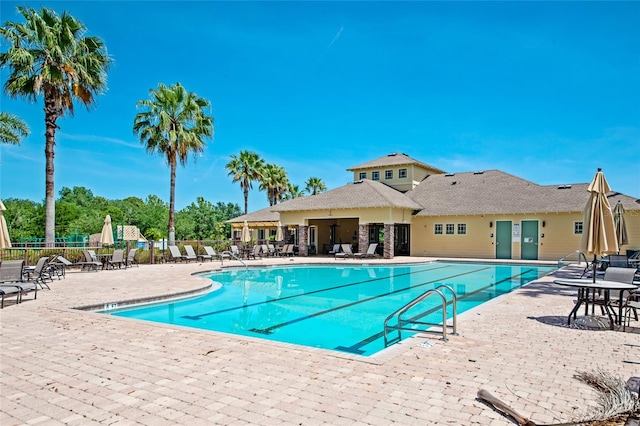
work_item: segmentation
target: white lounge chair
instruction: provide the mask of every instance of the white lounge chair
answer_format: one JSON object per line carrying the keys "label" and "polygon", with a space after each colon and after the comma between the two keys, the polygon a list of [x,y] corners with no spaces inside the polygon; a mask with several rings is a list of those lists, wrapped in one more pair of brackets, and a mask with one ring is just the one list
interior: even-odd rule
{"label": "white lounge chair", "polygon": [[370,243],[368,247],[367,251],[363,253],[354,253],[354,257],[365,258],[371,258],[376,257],[379,255],[374,251],[376,251],[378,244],[379,243]]}
{"label": "white lounge chair", "polygon": [[198,258],[192,246],[190,245],[184,245],[184,248],[186,252],[185,260],[188,262],[192,260],[196,261]]}
{"label": "white lounge chair", "polygon": [[341,244],[341,249],[342,251],[338,253],[335,253],[335,258],[343,258],[352,257],[355,255],[352,251],[352,245],[350,244]]}

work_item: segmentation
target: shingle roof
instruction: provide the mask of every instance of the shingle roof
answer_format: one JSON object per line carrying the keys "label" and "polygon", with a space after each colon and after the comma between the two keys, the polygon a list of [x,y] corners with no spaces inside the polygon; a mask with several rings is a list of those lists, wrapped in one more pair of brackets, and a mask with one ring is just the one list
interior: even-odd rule
{"label": "shingle roof", "polygon": [[278,222],[280,219],[280,214],[271,210],[271,206],[260,210],[256,211],[243,215],[237,217],[229,220],[226,222],[233,223],[244,223],[245,219],[248,223],[255,222]]}
{"label": "shingle roof", "polygon": [[[405,194],[424,207],[417,216],[435,216],[489,214],[535,213],[554,212],[578,212],[583,210],[588,200],[587,184],[557,185],[542,186],[497,170],[491,170],[482,172],[463,172],[465,173],[431,175],[426,178],[414,189]],[[627,210],[640,210],[640,200],[613,192],[608,195],[612,207],[619,198]]]}
{"label": "shingle roof", "polygon": [[387,207],[391,207],[404,208],[418,210],[421,206],[402,193],[380,182],[363,179],[326,192],[311,196],[296,198],[277,205],[270,208],[274,211],[301,211],[327,209],[341,209]]}
{"label": "shingle roof", "polygon": [[351,167],[346,170],[351,171],[358,169],[371,168],[390,166],[409,165],[414,164],[433,171],[437,173],[445,173],[444,171],[414,159],[403,153],[394,153]]}

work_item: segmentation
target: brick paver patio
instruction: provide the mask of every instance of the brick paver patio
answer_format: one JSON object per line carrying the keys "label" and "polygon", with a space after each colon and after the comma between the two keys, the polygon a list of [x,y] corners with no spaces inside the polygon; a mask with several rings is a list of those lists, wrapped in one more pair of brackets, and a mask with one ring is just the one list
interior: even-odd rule
{"label": "brick paver patio", "polygon": [[[133,269],[95,272],[68,272],[66,279],[53,281],[50,290],[39,291],[37,299],[14,305],[10,302],[0,313],[0,423],[4,425],[134,425],[389,425],[506,425],[515,424],[476,399],[476,391],[482,386],[536,423],[566,422],[596,402],[593,390],[572,377],[578,372],[602,368],[625,379],[640,375],[640,329],[593,331],[566,327],[566,316],[573,304],[576,290],[555,285],[549,276],[459,317],[459,334],[445,343],[432,336],[411,338],[374,357],[364,358],[340,353],[175,326],[149,323],[72,309],[152,296],[162,296],[203,288],[209,281],[190,274],[219,267],[219,262],[191,264],[143,265]],[[282,261],[302,263],[308,259],[258,260],[254,264]],[[335,262],[329,258],[308,258],[309,262]],[[416,258],[395,258],[395,262],[424,261]]]}

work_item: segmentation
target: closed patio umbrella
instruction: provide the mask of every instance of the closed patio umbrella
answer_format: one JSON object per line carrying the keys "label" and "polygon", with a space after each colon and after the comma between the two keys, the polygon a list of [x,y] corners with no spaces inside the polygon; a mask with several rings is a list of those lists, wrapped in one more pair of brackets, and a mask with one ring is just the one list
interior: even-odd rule
{"label": "closed patio umbrella", "polygon": [[100,236],[100,240],[101,244],[109,246],[114,245],[113,233],[112,228],[111,219],[110,215],[107,214],[105,218],[103,227]]}
{"label": "closed patio umbrella", "polygon": [[600,167],[587,189],[590,194],[589,200],[583,212],[583,231],[581,243],[581,250],[588,255],[593,255],[593,280],[595,283],[596,273],[595,269],[597,257],[618,251],[618,245],[612,211],[606,195],[611,190]]}
{"label": "closed patio umbrella", "polygon": [[624,216],[625,210],[621,202],[619,200],[613,210],[614,220],[618,245],[618,254],[620,251],[622,246],[628,244],[628,238],[625,219]]}
{"label": "closed patio umbrella", "polygon": [[280,221],[278,221],[275,238],[275,241],[279,242],[283,240],[284,238],[283,232],[282,230],[282,226]]}
{"label": "closed patio umbrella", "polygon": [[249,227],[247,221],[244,221],[244,224],[242,230],[241,237],[241,241],[244,243],[246,243],[250,241],[251,237]]}
{"label": "closed patio umbrella", "polygon": [[0,199],[0,249],[12,248],[12,246],[10,238],[6,221],[3,215],[3,211],[7,210],[6,208]]}

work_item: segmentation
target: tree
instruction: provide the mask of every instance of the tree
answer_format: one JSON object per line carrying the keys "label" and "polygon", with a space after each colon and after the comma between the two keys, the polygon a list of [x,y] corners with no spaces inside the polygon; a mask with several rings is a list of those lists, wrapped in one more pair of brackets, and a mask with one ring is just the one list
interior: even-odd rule
{"label": "tree", "polygon": [[240,186],[244,194],[244,214],[248,214],[248,194],[250,189],[252,189],[252,182],[261,180],[262,174],[264,167],[264,160],[260,158],[258,154],[246,150],[240,152],[239,156],[231,155],[232,160],[224,167],[229,171],[227,176],[233,176],[232,181],[234,182],[240,182]]}
{"label": "tree", "polygon": [[299,185],[289,184],[286,192],[284,195],[283,199],[286,200],[291,200],[291,199],[300,197],[304,196],[304,190],[300,190]]}
{"label": "tree", "polygon": [[59,16],[55,11],[43,7],[39,12],[32,8],[18,7],[18,11],[25,19],[25,23],[7,22],[0,29],[0,37],[5,39],[8,50],[0,54],[0,67],[7,67],[11,70],[3,89],[11,98],[25,98],[33,102],[42,94],[44,101],[45,123],[46,190],[45,207],[46,222],[45,227],[45,242],[49,246],[54,245],[55,237],[54,148],[56,140],[57,120],[66,114],[73,115],[74,109],[74,99],[88,107],[94,104],[96,95],[104,92],[106,88],[106,72],[111,62],[104,44],[100,38],[85,36],[87,30],[84,24],[66,12]]}
{"label": "tree", "polygon": [[268,199],[271,207],[276,204],[282,199],[286,192],[289,185],[289,180],[286,172],[283,167],[273,164],[267,164],[263,169],[260,180],[260,190],[266,190]]}
{"label": "tree", "polygon": [[322,179],[317,177],[311,177],[307,180],[306,185],[306,191],[312,195],[316,195],[321,192],[323,192],[327,190],[326,186]]}
{"label": "tree", "polygon": [[20,144],[23,138],[28,136],[30,132],[28,125],[18,116],[5,112],[0,112],[0,143],[3,143],[16,145]]}
{"label": "tree", "polygon": [[138,101],[137,106],[144,110],[135,116],[133,131],[146,146],[147,152],[153,153],[157,152],[166,156],[167,162],[170,167],[170,195],[168,229],[168,239],[169,245],[175,245],[175,181],[177,160],[185,167],[190,152],[197,159],[197,154],[201,153],[206,145],[205,138],[213,136],[214,130],[213,124],[214,120],[213,116],[205,115],[205,108],[211,109],[211,103],[193,92],[189,92],[179,83],[167,87],[160,82],[157,89],[150,89],[151,99]]}

